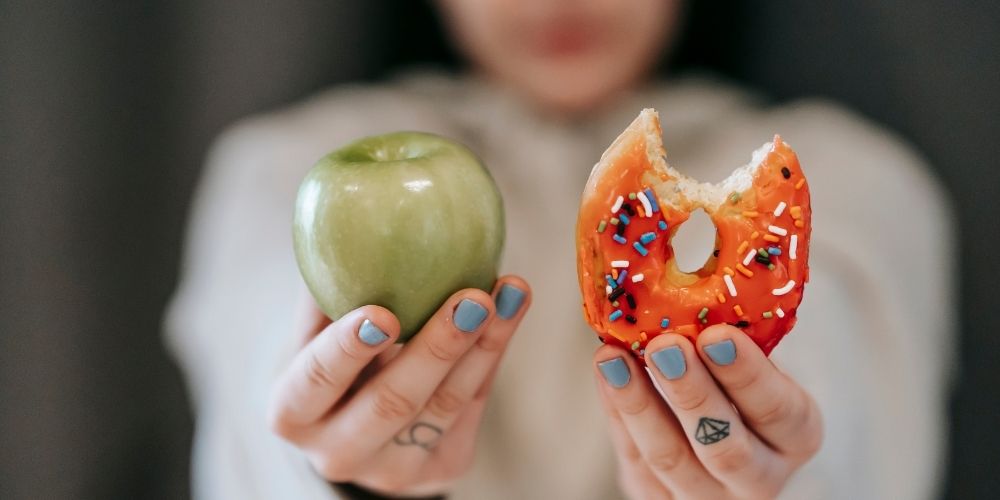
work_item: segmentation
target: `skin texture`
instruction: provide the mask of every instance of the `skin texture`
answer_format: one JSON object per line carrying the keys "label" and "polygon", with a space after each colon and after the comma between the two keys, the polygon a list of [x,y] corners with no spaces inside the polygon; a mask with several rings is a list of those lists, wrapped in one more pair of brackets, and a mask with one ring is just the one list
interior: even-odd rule
{"label": "skin texture", "polygon": [[338,318],[351,310],[366,304],[380,305],[394,312],[401,325],[400,342],[413,336],[450,294],[462,288],[492,289],[504,241],[503,203],[490,175],[471,152],[463,146],[434,135],[406,132],[362,139],[324,157],[310,171],[300,187],[293,228],[296,256],[303,277],[322,310],[331,318]]}

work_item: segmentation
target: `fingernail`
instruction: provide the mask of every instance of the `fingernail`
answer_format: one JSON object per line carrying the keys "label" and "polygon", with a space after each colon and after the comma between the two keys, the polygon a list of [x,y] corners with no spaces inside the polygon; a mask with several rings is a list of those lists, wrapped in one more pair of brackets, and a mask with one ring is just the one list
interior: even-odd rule
{"label": "fingernail", "polygon": [[474,301],[469,299],[463,299],[454,312],[454,324],[461,331],[469,333],[473,332],[481,325],[488,315],[488,310],[481,305]]}
{"label": "fingernail", "polygon": [[496,303],[497,315],[504,320],[509,319],[516,315],[523,302],[525,295],[523,291],[509,284],[504,284],[500,289]]}
{"label": "fingernail", "polygon": [[669,380],[674,380],[681,377],[686,371],[686,363],[682,349],[675,345],[652,353],[650,357],[660,372]]}
{"label": "fingernail", "polygon": [[616,358],[598,363],[602,375],[609,384],[616,388],[622,388],[630,381],[630,373],[627,365],[621,357]]}
{"label": "fingernail", "polygon": [[724,366],[732,364],[735,360],[736,354],[736,350],[735,345],[732,340],[728,339],[714,344],[706,345],[702,349],[715,364]]}
{"label": "fingernail", "polygon": [[380,344],[389,338],[387,334],[385,333],[369,320],[365,319],[361,325],[358,332],[359,337],[362,342],[370,346],[374,346]]}

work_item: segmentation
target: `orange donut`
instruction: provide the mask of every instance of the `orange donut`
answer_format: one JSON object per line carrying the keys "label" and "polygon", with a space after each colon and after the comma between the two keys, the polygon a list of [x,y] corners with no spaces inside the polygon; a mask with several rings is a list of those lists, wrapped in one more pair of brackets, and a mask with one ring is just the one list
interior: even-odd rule
{"label": "orange donut", "polygon": [[[621,344],[641,357],[648,341],[659,333],[676,332],[693,339],[707,326],[724,322],[741,328],[768,354],[796,323],[796,313],[809,272],[807,263],[811,224],[810,193],[795,153],[777,136],[754,153],[752,161],[716,185],[700,183],[680,174],[666,163],[658,115],[653,109],[645,109],[605,152],[593,170],[584,191],[577,226],[577,263],[585,318],[603,341]],[[671,241],[677,230],[698,207],[709,215],[717,230],[715,249],[702,268],[689,274],[678,270]]]}

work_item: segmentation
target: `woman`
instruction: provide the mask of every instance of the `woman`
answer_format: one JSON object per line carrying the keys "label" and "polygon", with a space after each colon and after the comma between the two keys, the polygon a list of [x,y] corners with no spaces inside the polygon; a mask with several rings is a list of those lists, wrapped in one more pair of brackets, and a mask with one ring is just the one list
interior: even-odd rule
{"label": "woman", "polygon": [[[826,102],[804,101],[767,109],[750,93],[710,79],[647,82],[649,71],[674,37],[679,10],[678,2],[651,0],[567,2],[560,1],[440,0],[451,34],[475,70],[460,77],[419,73],[378,86],[337,88],[287,109],[245,121],[224,134],[211,154],[192,222],[185,276],[169,315],[169,338],[189,378],[199,417],[194,457],[195,491],[203,498],[334,498],[362,491],[405,496],[448,494],[464,498],[754,498],[917,498],[931,495],[940,472],[949,338],[951,238],[945,201],[918,158],[886,132]],[[773,355],[780,371],[737,329],[724,326],[707,329],[695,346],[677,334],[657,337],[647,350],[663,353],[646,374],[623,350],[595,344],[580,315],[572,232],[579,198],[591,166],[614,137],[643,106],[660,109],[669,161],[698,178],[718,181],[777,131],[798,151],[813,188],[814,228],[810,281],[797,328]],[[403,129],[418,129],[457,138],[483,157],[506,200],[508,242],[502,268],[519,274],[502,277],[493,293],[457,291],[406,347],[392,345],[399,326],[389,310],[367,305],[331,323],[309,302],[292,256],[289,227],[296,186],[316,159],[353,138]],[[704,415],[731,423],[729,436],[707,446],[694,439],[696,422]],[[677,243],[680,254],[706,256],[711,227]]]}

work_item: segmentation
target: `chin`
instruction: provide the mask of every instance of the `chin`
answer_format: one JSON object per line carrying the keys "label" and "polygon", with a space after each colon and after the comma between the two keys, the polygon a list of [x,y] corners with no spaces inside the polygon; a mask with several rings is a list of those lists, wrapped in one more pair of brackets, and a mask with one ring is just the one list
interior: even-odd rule
{"label": "chin", "polygon": [[[551,64],[527,68],[512,75],[512,83],[531,101],[537,106],[550,113],[577,116],[597,111],[615,100],[635,85],[642,77],[642,73],[633,67],[624,67],[620,64],[608,64],[606,60],[598,64],[593,61],[577,61],[577,64],[566,64],[560,67]],[[596,68],[592,70],[583,68]]]}

